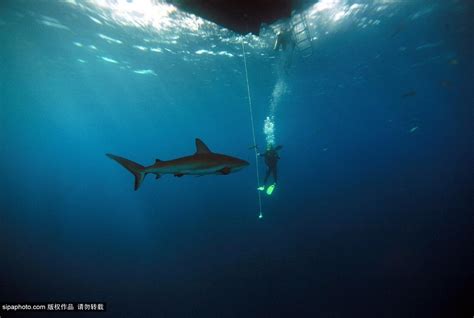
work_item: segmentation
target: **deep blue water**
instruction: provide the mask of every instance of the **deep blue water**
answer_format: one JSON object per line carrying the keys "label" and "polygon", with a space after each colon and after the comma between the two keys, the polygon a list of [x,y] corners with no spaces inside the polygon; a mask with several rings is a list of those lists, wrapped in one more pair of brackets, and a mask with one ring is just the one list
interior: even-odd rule
{"label": "deep blue water", "polygon": [[[182,15],[172,16],[165,28],[153,27],[143,5],[150,1],[102,1],[77,2],[66,3],[51,1],[1,1],[0,18],[0,303],[33,302],[107,302],[107,313],[82,315],[96,317],[471,317],[473,268],[474,119],[473,2],[460,0],[368,1],[323,1],[307,13],[313,40],[313,55],[305,59],[295,53],[288,74],[280,70],[285,55],[272,51],[274,33],[267,29],[260,38],[240,38],[209,23],[186,27]],[[197,136],[213,150],[250,161],[249,168],[226,176],[146,178],[141,188],[134,192],[132,175],[104,155],[111,152],[149,166],[157,158],[164,160],[192,154]],[[265,146],[263,123],[273,103],[276,143],[282,145],[278,186],[272,196],[262,195],[263,219],[259,219],[255,163],[241,41],[247,49],[248,72],[257,144]],[[39,313],[12,314],[0,311],[1,317],[42,317]],[[266,168],[259,161],[261,178]]]}

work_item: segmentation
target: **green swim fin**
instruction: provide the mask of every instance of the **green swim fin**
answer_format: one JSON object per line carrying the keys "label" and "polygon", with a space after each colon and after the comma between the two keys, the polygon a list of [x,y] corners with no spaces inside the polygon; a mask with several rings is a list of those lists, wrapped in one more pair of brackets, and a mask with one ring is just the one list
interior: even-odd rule
{"label": "green swim fin", "polygon": [[273,184],[271,185],[267,188],[266,193],[267,195],[271,195],[273,192],[275,188],[276,184]]}

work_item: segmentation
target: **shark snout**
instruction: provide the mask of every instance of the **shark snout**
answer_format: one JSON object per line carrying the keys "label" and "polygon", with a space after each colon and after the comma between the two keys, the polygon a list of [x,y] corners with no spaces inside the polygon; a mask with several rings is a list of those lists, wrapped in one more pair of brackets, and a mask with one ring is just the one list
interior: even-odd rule
{"label": "shark snout", "polygon": [[237,163],[237,166],[242,168],[248,166],[249,164],[250,163],[244,160],[239,159]]}
{"label": "shark snout", "polygon": [[237,171],[249,165],[249,162],[248,162],[244,160],[237,160],[239,161],[235,163],[234,168],[234,169],[232,170]]}

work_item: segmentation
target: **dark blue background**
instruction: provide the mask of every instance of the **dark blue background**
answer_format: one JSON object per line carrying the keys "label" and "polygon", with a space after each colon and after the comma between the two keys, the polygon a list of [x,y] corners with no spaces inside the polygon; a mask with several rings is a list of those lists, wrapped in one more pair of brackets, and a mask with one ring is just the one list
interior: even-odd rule
{"label": "dark blue background", "polygon": [[[252,144],[243,62],[238,41],[227,45],[213,38],[197,39],[181,38],[173,49],[179,52],[180,45],[191,51],[192,61],[183,61],[181,54],[141,52],[129,46],[140,45],[141,31],[96,25],[82,13],[66,5],[27,1],[0,5],[0,176],[0,302],[51,301],[107,301],[107,314],[86,314],[91,317],[472,317],[473,261],[473,194],[474,172],[472,4],[467,1],[414,1],[377,16],[381,24],[359,29],[349,21],[315,41],[313,57],[303,60],[296,55],[290,73],[283,78],[288,88],[275,113],[277,143],[284,145],[280,163],[280,183],[272,197],[262,197],[264,218],[259,221]],[[134,193],[132,176],[103,154],[110,152],[149,165],[157,158],[164,160],[194,153],[194,137],[199,137],[213,150],[250,160],[250,168],[228,176],[147,178],[140,190]],[[278,57],[268,48],[249,48],[248,65],[258,143],[264,146],[263,123],[277,77]],[[71,30],[50,28],[38,22],[41,14],[58,18]],[[119,67],[125,59],[136,69],[153,69],[157,76],[140,75]],[[199,49],[211,50],[232,52],[233,57],[192,54]],[[109,44],[96,37],[99,32],[123,40],[123,45]],[[98,46],[98,53],[72,45],[74,41]],[[121,61],[117,66],[97,58],[102,55]],[[412,15],[431,7],[430,13],[416,19]],[[441,42],[439,46],[419,49],[422,44]],[[401,98],[401,94],[416,90],[416,96]]]}

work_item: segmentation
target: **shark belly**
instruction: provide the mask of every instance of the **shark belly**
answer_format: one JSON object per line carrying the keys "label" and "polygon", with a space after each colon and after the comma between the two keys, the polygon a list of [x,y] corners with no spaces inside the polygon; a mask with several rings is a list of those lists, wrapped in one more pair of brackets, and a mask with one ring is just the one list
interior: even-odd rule
{"label": "shark belly", "polygon": [[219,164],[214,164],[206,162],[195,161],[187,162],[179,162],[179,159],[168,162],[164,162],[161,164],[150,167],[146,169],[146,173],[165,174],[170,174],[179,175],[177,174],[186,175],[203,175],[216,174],[218,170],[219,170],[225,167]]}

